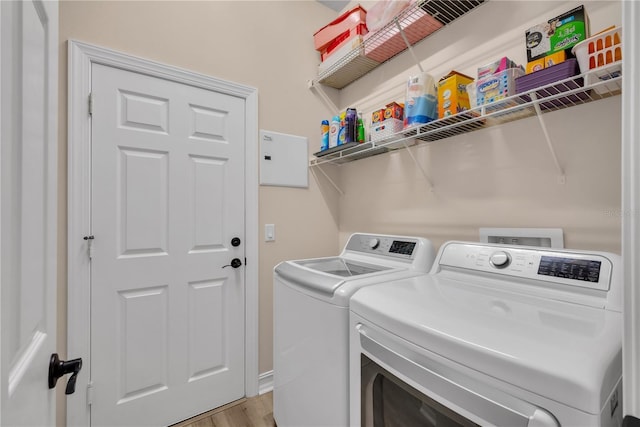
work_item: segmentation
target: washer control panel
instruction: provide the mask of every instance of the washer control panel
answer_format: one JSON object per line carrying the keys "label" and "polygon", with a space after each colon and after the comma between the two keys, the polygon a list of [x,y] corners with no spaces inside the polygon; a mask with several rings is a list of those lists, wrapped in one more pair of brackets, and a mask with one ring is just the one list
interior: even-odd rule
{"label": "washer control panel", "polygon": [[440,257],[437,261],[439,265],[457,268],[543,281],[609,291],[612,273],[612,261],[603,254],[579,252],[542,248],[538,249],[532,248],[506,247],[498,245],[487,245],[459,242],[450,242],[441,249]]}
{"label": "washer control panel", "polygon": [[419,250],[420,242],[419,238],[376,235],[353,234],[349,240],[345,248],[347,250],[369,254],[375,254],[410,260],[414,259]]}

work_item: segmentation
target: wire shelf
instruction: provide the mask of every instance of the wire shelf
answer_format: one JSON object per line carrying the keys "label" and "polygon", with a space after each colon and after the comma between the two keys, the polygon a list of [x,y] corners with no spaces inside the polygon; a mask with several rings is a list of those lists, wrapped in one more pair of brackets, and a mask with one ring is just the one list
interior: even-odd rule
{"label": "wire shelf", "polygon": [[401,131],[383,140],[350,146],[340,150],[341,146],[322,152],[316,153],[316,159],[310,160],[310,167],[326,163],[341,164],[383,153],[393,149],[405,147],[411,145],[440,140],[528,117],[563,109],[618,95],[622,92],[621,60],[608,66],[546,85],[488,104],[454,115]]}
{"label": "wire shelf", "polygon": [[408,48],[401,34],[401,29],[410,45],[417,43],[439,29],[464,15],[485,2],[487,0],[422,0],[414,3],[402,11],[393,20],[377,31],[366,35],[362,44],[352,50],[334,64],[324,69],[320,66],[319,75],[311,83],[320,83],[337,89],[341,89]]}

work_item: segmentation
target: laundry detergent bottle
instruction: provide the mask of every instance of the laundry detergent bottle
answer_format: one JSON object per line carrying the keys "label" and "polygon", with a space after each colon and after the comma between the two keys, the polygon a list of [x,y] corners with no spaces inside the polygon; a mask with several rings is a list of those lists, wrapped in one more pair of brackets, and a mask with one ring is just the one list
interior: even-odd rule
{"label": "laundry detergent bottle", "polygon": [[329,131],[330,127],[329,122],[328,120],[322,120],[321,123],[321,151],[329,148]]}
{"label": "laundry detergent bottle", "polygon": [[338,146],[338,137],[340,125],[340,119],[338,116],[334,116],[331,121],[329,131],[329,148],[332,148]]}

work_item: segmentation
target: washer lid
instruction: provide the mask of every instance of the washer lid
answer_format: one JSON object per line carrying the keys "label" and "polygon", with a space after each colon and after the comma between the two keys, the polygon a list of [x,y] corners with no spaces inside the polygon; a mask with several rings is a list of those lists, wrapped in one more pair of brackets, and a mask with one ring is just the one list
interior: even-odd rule
{"label": "washer lid", "polygon": [[368,321],[422,347],[456,362],[521,388],[592,414],[599,413],[609,394],[621,376],[621,351],[622,315],[617,312],[488,288],[456,280],[431,276],[418,277],[365,288],[356,293],[350,303],[351,310]]}
{"label": "washer lid", "polygon": [[388,267],[358,262],[339,257],[332,257],[334,258],[313,259],[305,260],[291,261],[292,263],[300,265],[313,270],[342,277],[346,277],[357,276],[391,269]]}
{"label": "washer lid", "polygon": [[357,261],[350,260],[340,257],[322,258],[282,262],[275,267],[275,274],[287,279],[290,283],[303,290],[322,293],[322,294],[332,296],[338,288],[348,280],[352,280],[369,277],[398,270],[387,266],[375,265]]}

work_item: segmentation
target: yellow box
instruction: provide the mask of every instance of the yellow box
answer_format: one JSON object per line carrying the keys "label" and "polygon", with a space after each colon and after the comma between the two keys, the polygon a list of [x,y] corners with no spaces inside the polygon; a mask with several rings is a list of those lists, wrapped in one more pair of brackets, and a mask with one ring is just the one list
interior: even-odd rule
{"label": "yellow box", "polygon": [[441,118],[456,114],[470,108],[470,102],[466,87],[470,83],[475,79],[455,71],[451,71],[449,74],[440,79],[438,83],[438,117]]}
{"label": "yellow box", "polygon": [[545,68],[564,62],[566,59],[566,51],[562,50],[554,53],[545,57],[544,58],[544,66]]}
{"label": "yellow box", "polygon": [[379,109],[381,110],[376,110],[372,112],[372,118],[371,122],[374,123],[381,122],[385,119],[384,118],[385,109]]}
{"label": "yellow box", "polygon": [[395,102],[386,105],[384,112],[383,120],[386,120],[392,118],[400,120],[403,120],[404,106]]}
{"label": "yellow box", "polygon": [[526,70],[526,74],[528,74],[541,70],[545,68],[545,58],[541,58],[527,63]]}

